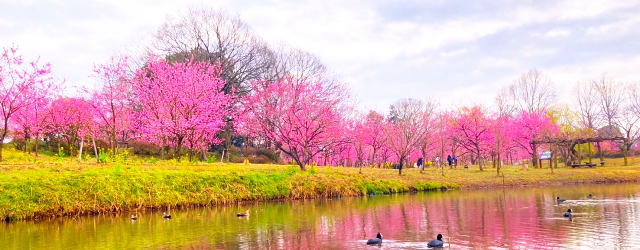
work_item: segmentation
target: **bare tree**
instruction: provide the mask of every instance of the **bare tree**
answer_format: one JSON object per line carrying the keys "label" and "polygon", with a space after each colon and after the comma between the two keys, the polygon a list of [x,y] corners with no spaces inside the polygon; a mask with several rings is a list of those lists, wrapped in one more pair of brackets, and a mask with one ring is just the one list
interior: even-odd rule
{"label": "bare tree", "polygon": [[325,81],[329,80],[328,77],[328,71],[325,65],[320,60],[320,59],[311,53],[302,50],[281,45],[275,48],[273,53],[271,70],[268,77],[272,80],[278,80],[289,77],[296,81],[302,82]]}
{"label": "bare tree", "polygon": [[589,83],[580,83],[575,86],[576,100],[578,104],[578,111],[580,118],[580,122],[583,127],[594,131],[599,127],[597,126],[599,111],[599,104],[596,98],[596,92]]}
{"label": "bare tree", "polygon": [[167,20],[157,33],[152,49],[171,60],[182,60],[192,58],[201,61],[207,61],[220,64],[222,76],[226,83],[224,90],[226,93],[243,94],[247,91],[249,82],[263,78],[269,71],[273,55],[267,44],[258,37],[252,33],[248,25],[238,18],[212,9],[191,9],[186,15],[176,20]]}
{"label": "bare tree", "polygon": [[624,92],[623,94],[624,87],[621,83],[615,82],[603,76],[601,79],[592,81],[591,84],[591,88],[593,88],[599,108],[599,116],[607,127],[616,127],[616,121],[619,117],[622,110],[622,104],[624,100]]}
{"label": "bare tree", "polygon": [[621,132],[626,139],[620,146],[624,153],[628,152],[631,148],[640,138],[640,118],[634,111],[632,106],[625,106],[621,111],[619,118],[617,120],[617,124]]}
{"label": "bare tree", "polygon": [[637,116],[640,116],[640,85],[636,84],[633,84],[629,85],[629,90],[628,94],[629,102],[631,109]]}
{"label": "bare tree", "polygon": [[504,100],[499,100],[502,104],[505,113],[509,110],[510,101],[517,111],[526,111],[531,113],[545,111],[555,101],[555,90],[552,82],[539,71],[534,69],[523,74],[512,84],[506,90],[507,94],[504,95]]}
{"label": "bare tree", "polygon": [[516,113],[517,109],[514,99],[511,95],[510,88],[503,88],[498,94],[495,98],[495,102],[497,109],[498,116],[502,116],[511,117]]}
{"label": "bare tree", "polygon": [[[595,98],[597,94],[591,84],[587,82],[579,83],[575,86],[576,100],[578,104],[578,111],[580,123],[581,127],[585,128],[590,135],[594,135],[598,129],[599,113],[599,104],[598,99]],[[600,142],[596,142],[596,146],[601,162],[604,160],[601,151],[601,146]],[[589,154],[589,162],[591,162],[591,151]]]}
{"label": "bare tree", "polygon": [[630,150],[634,143],[635,143],[640,139],[640,86],[637,84],[629,84],[627,87],[628,91],[627,98],[627,103],[628,105],[625,109],[622,116],[625,118],[620,119],[620,125],[624,133],[628,140],[626,147],[627,150]]}

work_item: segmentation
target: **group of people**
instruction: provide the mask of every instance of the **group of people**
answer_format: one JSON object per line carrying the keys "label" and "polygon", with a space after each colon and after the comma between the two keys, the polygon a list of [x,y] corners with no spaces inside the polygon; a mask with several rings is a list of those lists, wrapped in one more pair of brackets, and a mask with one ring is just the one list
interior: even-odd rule
{"label": "group of people", "polygon": [[[448,166],[457,166],[458,164],[458,158],[459,157],[455,156],[448,155],[447,158]],[[415,165],[417,168],[421,168],[425,163],[423,158],[422,157],[418,159]],[[440,164],[440,157],[436,156],[434,159],[435,164],[439,166]]]}
{"label": "group of people", "polygon": [[459,157],[455,156],[448,155],[447,158],[448,165],[449,167],[453,166],[457,166],[458,164],[458,158]]}

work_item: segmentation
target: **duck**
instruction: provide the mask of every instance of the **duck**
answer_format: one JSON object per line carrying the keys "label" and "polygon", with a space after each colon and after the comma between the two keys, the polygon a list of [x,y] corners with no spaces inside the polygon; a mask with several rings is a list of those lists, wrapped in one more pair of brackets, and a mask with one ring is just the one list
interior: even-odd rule
{"label": "duck", "polygon": [[248,217],[249,215],[249,210],[247,210],[243,213],[237,213],[236,216],[239,217]]}
{"label": "duck", "polygon": [[556,200],[559,204],[560,203],[566,201],[566,199],[562,199],[559,197],[557,197]]}
{"label": "duck", "polygon": [[572,209],[568,209],[567,211],[563,213],[563,217],[566,217],[571,218],[572,216]]}
{"label": "duck", "polygon": [[171,215],[165,212],[163,212],[163,218],[166,219],[170,219],[173,217]]}
{"label": "duck", "polygon": [[594,199],[595,198],[592,194],[588,194],[587,197],[587,199]]}
{"label": "duck", "polygon": [[383,243],[382,242],[382,236],[380,232],[378,232],[376,236],[376,238],[374,238],[367,240],[367,244],[370,245],[374,245]]}
{"label": "duck", "polygon": [[433,248],[438,248],[443,247],[444,243],[442,238],[443,238],[442,234],[438,234],[435,240],[433,240],[428,243],[428,247]]}
{"label": "duck", "polygon": [[135,215],[131,215],[130,220],[132,220],[133,221],[138,219],[139,218]]}

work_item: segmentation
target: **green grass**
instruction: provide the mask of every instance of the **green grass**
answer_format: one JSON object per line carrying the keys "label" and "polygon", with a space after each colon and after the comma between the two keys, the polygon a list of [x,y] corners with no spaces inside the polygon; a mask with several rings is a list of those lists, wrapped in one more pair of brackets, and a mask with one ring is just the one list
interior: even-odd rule
{"label": "green grass", "polygon": [[229,164],[150,159],[131,156],[126,161],[98,164],[91,158],[81,161],[74,158],[42,155],[38,157],[9,149],[4,151],[5,161],[0,164],[0,214],[2,218],[9,216],[15,219],[31,219],[56,216],[107,213],[157,208],[219,205],[254,200],[289,199],[303,199],[380,194],[462,188],[480,188],[501,186],[542,185],[570,183],[626,182],[637,181],[640,177],[640,166],[636,157],[631,162],[637,165],[628,167],[612,166],[589,169],[558,168],[553,173],[548,169],[524,169],[517,167],[504,167],[503,176],[497,177],[494,169],[489,167],[485,172],[473,167],[469,170],[444,168],[444,177],[440,169],[431,168],[422,173],[416,169],[406,169],[401,177],[396,170],[386,169],[363,168],[360,174],[358,168],[330,167],[315,167],[305,172],[291,165]]}

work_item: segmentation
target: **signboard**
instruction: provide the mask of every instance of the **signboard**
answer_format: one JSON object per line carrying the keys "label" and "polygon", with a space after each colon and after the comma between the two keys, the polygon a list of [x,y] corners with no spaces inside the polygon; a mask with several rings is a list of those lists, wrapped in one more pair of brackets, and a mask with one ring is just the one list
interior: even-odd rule
{"label": "signboard", "polygon": [[539,160],[551,160],[551,151],[545,151],[540,154]]}

